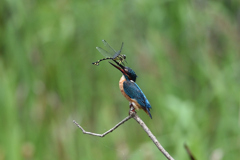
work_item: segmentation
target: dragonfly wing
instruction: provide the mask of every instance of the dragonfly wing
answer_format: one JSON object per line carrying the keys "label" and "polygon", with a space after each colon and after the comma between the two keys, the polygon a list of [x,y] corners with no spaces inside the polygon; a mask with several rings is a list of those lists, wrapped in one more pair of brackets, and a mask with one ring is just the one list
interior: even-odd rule
{"label": "dragonfly wing", "polygon": [[96,47],[96,48],[103,56],[108,57],[112,57],[112,55],[111,54],[100,47]]}
{"label": "dragonfly wing", "polygon": [[117,56],[119,56],[122,50],[124,42],[123,44],[123,41],[120,49],[120,50],[115,53],[113,57],[114,60]]}
{"label": "dragonfly wing", "polygon": [[104,40],[102,40],[102,41],[107,48],[108,51],[111,55],[112,58],[116,53],[116,51]]}

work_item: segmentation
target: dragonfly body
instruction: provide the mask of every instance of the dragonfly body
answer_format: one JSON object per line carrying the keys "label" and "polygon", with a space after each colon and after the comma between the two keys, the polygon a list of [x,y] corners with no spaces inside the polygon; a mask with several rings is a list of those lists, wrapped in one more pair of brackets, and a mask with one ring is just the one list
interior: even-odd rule
{"label": "dragonfly body", "polygon": [[105,40],[102,40],[102,41],[107,48],[108,51],[105,50],[100,47],[96,47],[96,48],[102,55],[106,57],[107,58],[104,58],[92,63],[92,64],[97,65],[99,65],[100,62],[106,60],[116,60],[120,62],[118,63],[123,63],[124,60],[125,62],[126,56],[127,55],[124,55],[120,54],[122,50],[123,46],[123,42],[121,48],[119,51],[115,51]]}

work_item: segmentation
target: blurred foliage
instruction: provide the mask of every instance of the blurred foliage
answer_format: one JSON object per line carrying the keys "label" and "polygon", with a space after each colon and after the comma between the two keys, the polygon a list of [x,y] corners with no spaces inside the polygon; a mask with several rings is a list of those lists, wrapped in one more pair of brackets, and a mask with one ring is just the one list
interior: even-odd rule
{"label": "blurred foliage", "polygon": [[235,0],[185,0],[179,1],[173,0],[93,1],[53,1],[7,0],[0,2],[0,138],[0,160],[30,160],[55,159],[59,160],[88,159],[133,159],[146,160],[165,159],[141,128],[134,120],[130,120],[115,131],[104,138],[93,137],[82,133],[72,122],[74,119],[88,131],[103,133],[128,115],[128,102],[121,94],[118,87],[118,81],[122,74],[105,61],[96,66],[91,63],[104,57],[94,47],[99,46],[103,47],[101,40],[106,39],[115,49],[119,49],[124,41],[123,53],[127,55],[128,66],[135,70],[138,75],[137,82],[148,98],[152,106],[152,120],[142,111],[137,112],[143,119],[167,151],[176,159],[188,159],[188,155],[183,146],[186,142],[196,159],[227,160],[240,158],[240,63],[240,2]]}

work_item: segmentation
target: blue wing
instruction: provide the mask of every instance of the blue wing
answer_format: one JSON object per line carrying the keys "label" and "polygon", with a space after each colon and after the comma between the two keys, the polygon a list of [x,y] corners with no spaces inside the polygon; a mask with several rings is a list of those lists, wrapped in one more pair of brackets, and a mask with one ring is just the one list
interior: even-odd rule
{"label": "blue wing", "polygon": [[149,102],[146,97],[142,91],[136,83],[132,81],[125,81],[123,84],[123,88],[125,92],[131,99],[135,99],[139,104],[142,108],[147,110],[151,118],[152,118],[150,112],[151,106]]}

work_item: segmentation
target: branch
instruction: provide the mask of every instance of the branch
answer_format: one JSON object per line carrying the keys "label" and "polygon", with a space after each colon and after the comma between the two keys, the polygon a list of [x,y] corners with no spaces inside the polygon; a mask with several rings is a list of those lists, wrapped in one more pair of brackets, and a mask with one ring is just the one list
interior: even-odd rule
{"label": "branch", "polygon": [[185,142],[184,146],[189,156],[190,160],[195,160],[195,158],[189,148]]}
{"label": "branch", "polygon": [[109,133],[113,131],[125,122],[132,118],[130,115],[124,119],[120,122],[114,126],[114,127],[102,134],[99,134],[85,131],[74,119],[73,122],[74,123],[79,127],[77,128],[80,128],[84,134],[88,134],[94,136],[103,137]]}
{"label": "branch", "polygon": [[[135,115],[135,111],[133,117],[136,121],[137,121],[144,130],[146,132],[153,142],[157,147],[164,155],[168,160],[174,160],[169,154],[162,146],[158,141],[155,136],[154,136],[150,130],[146,125],[140,118],[136,113]],[[130,114],[132,114],[131,112],[130,110]]]}
{"label": "branch", "polygon": [[77,128],[80,128],[84,134],[88,134],[94,136],[103,137],[109,133],[113,131],[125,122],[132,118],[136,120],[148,135],[157,147],[164,155],[168,160],[174,160],[169,154],[161,145],[156,138],[152,133],[148,127],[146,125],[140,118],[136,113],[135,111],[131,110],[129,112],[129,116],[124,119],[112,128],[104,133],[103,134],[99,134],[85,131],[74,119],[73,122],[74,123],[79,127]]}

